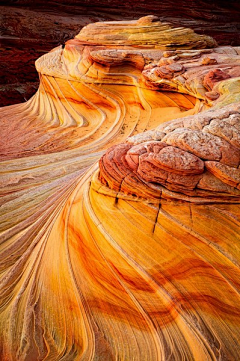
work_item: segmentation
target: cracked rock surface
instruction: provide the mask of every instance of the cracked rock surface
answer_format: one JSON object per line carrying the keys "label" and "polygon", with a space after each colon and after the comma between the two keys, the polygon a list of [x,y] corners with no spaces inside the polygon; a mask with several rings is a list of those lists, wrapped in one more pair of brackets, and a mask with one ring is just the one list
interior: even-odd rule
{"label": "cracked rock surface", "polygon": [[171,360],[182,361],[239,360],[240,348],[240,136],[240,61],[239,48],[231,46],[219,47],[213,39],[150,15],[133,21],[98,22],[87,26],[74,38],[35,61],[41,84],[35,95],[24,103],[1,108],[0,167],[0,359],[6,361],[80,360],[87,361],[162,361]]}

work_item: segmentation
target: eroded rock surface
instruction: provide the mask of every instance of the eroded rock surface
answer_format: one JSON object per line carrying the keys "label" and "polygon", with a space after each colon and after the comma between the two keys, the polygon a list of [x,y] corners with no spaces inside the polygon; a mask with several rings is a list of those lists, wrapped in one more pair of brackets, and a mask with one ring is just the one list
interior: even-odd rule
{"label": "eroded rock surface", "polygon": [[204,0],[191,0],[190,4],[183,0],[179,0],[177,6],[175,1],[169,0],[167,2],[155,0],[151,1],[143,0],[137,2],[127,1],[91,0],[73,0],[69,1],[57,0],[53,1],[39,0],[34,1],[26,0],[2,0],[0,12],[1,33],[0,38],[0,106],[22,102],[29,99],[35,92],[38,81],[38,76],[34,64],[37,58],[54,47],[64,43],[76,35],[82,27],[90,22],[127,19],[136,19],[141,16],[152,14],[159,16],[162,21],[170,22],[177,26],[182,26],[190,28],[201,34],[213,36],[219,45],[225,45],[240,46],[240,6],[238,0],[218,0],[211,2]]}
{"label": "eroded rock surface", "polygon": [[[231,105],[219,110],[205,112],[200,115],[187,117],[182,120],[176,120],[162,124],[155,130],[129,138],[127,143],[112,147],[103,157],[100,162],[100,179],[111,188],[117,191],[149,198],[145,193],[146,187],[153,198],[160,198],[163,191],[163,197],[174,197],[181,198],[195,202],[202,202],[202,198],[214,202],[234,201],[239,202],[240,188],[238,180],[240,176],[240,146],[238,133],[240,121],[239,103],[235,106]],[[177,192],[177,194],[165,192],[165,188],[171,191]],[[184,197],[184,195],[191,196],[191,198]]]}
{"label": "eroded rock surface", "polygon": [[40,86],[37,92],[27,103],[1,108],[1,153],[0,334],[0,355],[2,360],[147,360],[238,360],[240,351],[239,265],[240,179],[240,148],[239,49],[235,47],[218,47],[213,39],[161,21],[154,16],[147,16],[135,21],[98,23],[88,26],[74,39],[38,59],[36,65],[40,78]]}

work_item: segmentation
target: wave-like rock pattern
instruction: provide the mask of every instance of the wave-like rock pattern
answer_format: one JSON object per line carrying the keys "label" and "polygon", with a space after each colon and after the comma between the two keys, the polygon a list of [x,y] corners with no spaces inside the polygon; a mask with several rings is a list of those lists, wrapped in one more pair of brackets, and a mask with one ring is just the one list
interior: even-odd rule
{"label": "wave-like rock pattern", "polygon": [[[1,172],[0,349],[1,360],[102,360],[238,360],[240,351],[239,338],[240,309],[239,304],[239,207],[240,193],[239,104],[230,104],[239,101],[239,56],[237,47],[218,48],[211,38],[198,35],[187,29],[177,29],[151,16],[131,22],[112,22],[89,25],[74,39],[40,58],[36,63],[41,82],[38,92],[27,103],[1,108]],[[206,60],[206,55],[220,63],[225,76],[220,75],[214,60]],[[219,93],[217,98],[206,96],[210,89]],[[168,93],[158,84],[169,83]],[[203,47],[216,47],[207,51]],[[180,75],[183,80],[178,88]]]}
{"label": "wave-like rock pattern", "polygon": [[34,63],[36,59],[56,46],[62,44],[76,35],[82,27],[90,22],[127,19],[131,20],[149,14],[159,15],[162,20],[170,22],[177,26],[191,27],[197,33],[213,36],[220,45],[229,45],[236,46],[240,45],[240,5],[238,0],[231,0],[227,2],[223,0],[218,0],[213,3],[206,0],[191,0],[191,5],[183,0],[178,1],[177,6],[174,0],[163,1],[155,0],[150,1],[142,0],[137,2],[128,1],[90,0],[73,0],[69,1],[57,0],[34,0],[1,0],[1,7],[0,18],[1,28],[0,41],[1,45],[0,68],[0,106],[19,103],[27,100],[35,93],[38,87],[38,76],[35,70]]}

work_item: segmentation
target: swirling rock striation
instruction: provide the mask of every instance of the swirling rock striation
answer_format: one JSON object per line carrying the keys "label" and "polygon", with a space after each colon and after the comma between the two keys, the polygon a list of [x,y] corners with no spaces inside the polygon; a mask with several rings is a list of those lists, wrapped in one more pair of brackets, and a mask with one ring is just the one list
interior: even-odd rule
{"label": "swirling rock striation", "polygon": [[[88,25],[77,37],[40,58],[36,63],[40,78],[40,89],[27,103],[1,108],[1,166],[0,349],[1,361],[30,360],[153,360],[238,360],[240,351],[239,264],[240,181],[239,104],[239,49],[234,47],[218,48],[213,39],[161,22],[157,17],[147,16],[136,21]],[[208,97],[208,92],[217,92],[220,96]]]}
{"label": "swirling rock striation", "polygon": [[143,17],[138,20],[115,22],[95,23],[87,25],[75,38],[81,41],[96,45],[130,46],[145,48],[176,49],[183,47],[188,49],[195,48],[201,48],[212,47],[217,44],[211,37],[207,36],[198,35],[191,29],[181,27],[177,28],[166,22],[161,22],[158,16],[151,15]]}
{"label": "swirling rock striation", "polygon": [[235,0],[218,0],[213,2],[205,1],[191,0],[190,4],[182,0],[178,0],[178,5],[172,0],[165,2],[156,0],[150,1],[142,0],[137,2],[127,1],[110,1],[88,0],[84,1],[74,0],[65,2],[61,0],[50,1],[10,0],[6,1],[2,0],[0,15],[1,30],[0,41],[1,45],[0,68],[0,106],[22,102],[30,98],[35,92],[38,85],[38,75],[33,64],[37,58],[57,45],[62,44],[76,35],[81,27],[85,26],[89,22],[113,20],[132,19],[149,14],[154,14],[160,17],[162,21],[170,22],[177,26],[189,27],[198,33],[213,36],[219,44],[236,46],[240,45],[240,26],[239,22],[240,12],[239,2]]}

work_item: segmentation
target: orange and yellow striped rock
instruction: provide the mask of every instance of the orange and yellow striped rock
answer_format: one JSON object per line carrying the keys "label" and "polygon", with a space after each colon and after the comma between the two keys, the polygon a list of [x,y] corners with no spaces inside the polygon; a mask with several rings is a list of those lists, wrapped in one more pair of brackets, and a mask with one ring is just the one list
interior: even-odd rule
{"label": "orange and yellow striped rock", "polygon": [[37,60],[36,65],[40,78],[40,89],[27,103],[1,108],[1,155],[0,332],[0,358],[4,361],[80,360],[93,361],[239,360],[240,351],[240,267],[240,185],[240,116],[239,93],[240,60],[239,49],[230,47],[218,48],[213,39],[198,35],[188,29],[172,27],[152,15],[135,21],[99,23],[88,25],[73,39]]}

